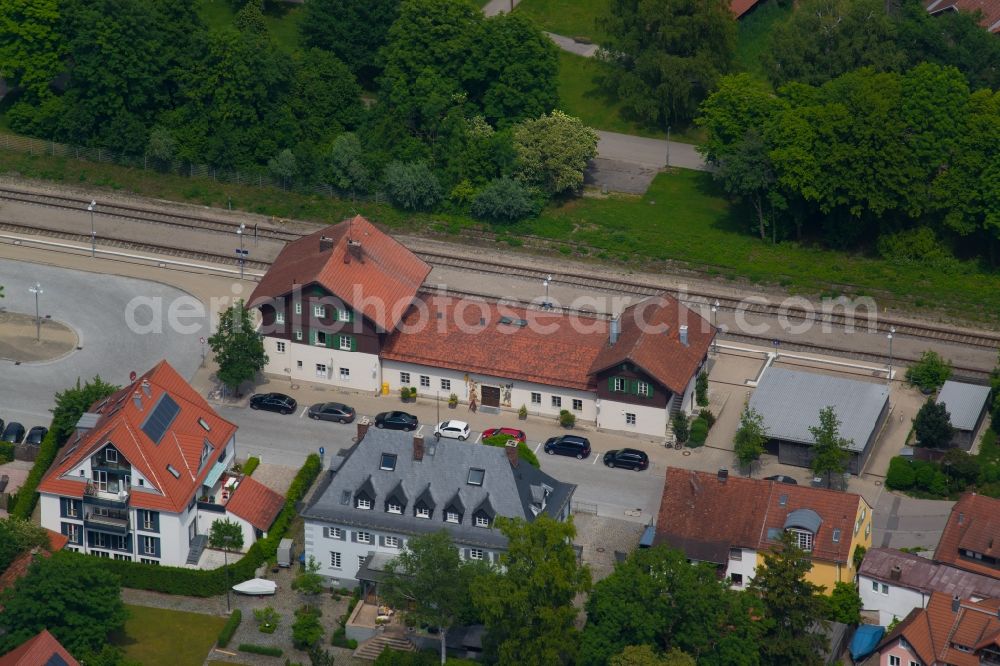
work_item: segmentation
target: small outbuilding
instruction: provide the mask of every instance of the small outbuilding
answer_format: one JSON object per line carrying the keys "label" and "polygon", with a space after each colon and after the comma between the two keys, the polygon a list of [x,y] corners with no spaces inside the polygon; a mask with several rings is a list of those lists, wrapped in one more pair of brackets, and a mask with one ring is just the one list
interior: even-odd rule
{"label": "small outbuilding", "polygon": [[889,391],[887,385],[824,374],[771,367],[765,371],[749,402],[749,407],[761,415],[769,439],[768,452],[777,453],[780,463],[809,467],[813,457],[812,447],[815,441],[809,428],[819,425],[819,411],[832,406],[841,424],[839,434],[850,442],[848,448],[851,454],[847,469],[853,474],[859,474],[867,461],[889,412]]}
{"label": "small outbuilding", "polygon": [[990,391],[990,387],[951,381],[946,381],[936,399],[936,403],[945,405],[949,413],[951,422],[954,432],[951,444],[967,451],[971,448],[976,434],[986,416]]}

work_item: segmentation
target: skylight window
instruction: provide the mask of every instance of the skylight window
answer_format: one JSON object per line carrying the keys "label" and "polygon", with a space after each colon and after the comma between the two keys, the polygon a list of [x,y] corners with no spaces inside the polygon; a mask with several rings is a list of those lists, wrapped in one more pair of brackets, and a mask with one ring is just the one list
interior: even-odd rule
{"label": "skylight window", "polygon": [[178,479],[180,478],[180,472],[174,468],[171,464],[168,464],[166,468],[169,473],[173,476]]}
{"label": "skylight window", "polygon": [[786,494],[782,494],[779,498],[779,502],[780,506],[786,506],[787,504],[788,499],[788,495]]}
{"label": "skylight window", "polygon": [[837,528],[835,528],[832,535],[832,539],[834,543],[839,543],[841,534],[841,529]]}
{"label": "skylight window", "polygon": [[211,429],[210,425],[202,418],[200,416],[198,419],[198,424],[206,431],[210,431]]}
{"label": "skylight window", "polygon": [[380,470],[392,471],[395,469],[398,455],[390,453],[382,453],[380,461]]}
{"label": "skylight window", "polygon": [[485,469],[475,468],[470,468],[468,478],[468,485],[482,486],[483,484],[485,473]]}

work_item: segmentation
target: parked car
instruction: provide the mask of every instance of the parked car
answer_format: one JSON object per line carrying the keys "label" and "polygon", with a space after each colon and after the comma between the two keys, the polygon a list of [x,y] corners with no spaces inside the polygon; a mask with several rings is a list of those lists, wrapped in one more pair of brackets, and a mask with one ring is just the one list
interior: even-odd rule
{"label": "parked car", "polygon": [[644,452],[639,450],[628,448],[608,451],[603,457],[603,461],[606,466],[613,468],[620,467],[640,471],[648,468],[649,462],[648,455]]}
{"label": "parked car", "polygon": [[789,476],[780,474],[767,477],[763,480],[768,480],[786,484],[797,485],[797,480]]}
{"label": "parked car", "polygon": [[506,435],[522,443],[526,443],[526,435],[524,431],[515,428],[505,427],[498,427],[496,428],[491,428],[484,431],[483,430],[482,437],[484,439],[500,434]]}
{"label": "parked car", "polygon": [[342,403],[334,402],[328,402],[326,403],[318,403],[311,406],[308,411],[308,416],[313,419],[318,420],[337,421],[341,423],[350,423],[355,419],[356,415],[355,409]]}
{"label": "parked car", "polygon": [[469,438],[470,428],[468,423],[456,420],[448,420],[440,423],[435,427],[434,432],[435,436],[457,439],[463,441]]}
{"label": "parked car", "polygon": [[544,452],[551,455],[556,454],[576,457],[578,459],[588,458],[591,453],[591,445],[587,438],[575,435],[563,435],[548,439],[544,444]]}
{"label": "parked car", "polygon": [[256,394],[251,397],[250,402],[251,409],[278,412],[282,414],[291,414],[297,409],[297,402],[289,396],[279,393],[269,393],[265,394]]}
{"label": "parked car", "polygon": [[0,441],[17,444],[21,442],[25,434],[25,429],[23,425],[17,422],[10,422],[3,430]]}
{"label": "parked car", "polygon": [[408,413],[399,411],[391,411],[377,414],[375,418],[375,424],[377,428],[383,428],[412,431],[418,427],[418,421],[417,417]]}
{"label": "parked car", "polygon": [[42,441],[48,433],[48,429],[41,426],[35,426],[29,430],[24,442],[33,445],[40,445]]}

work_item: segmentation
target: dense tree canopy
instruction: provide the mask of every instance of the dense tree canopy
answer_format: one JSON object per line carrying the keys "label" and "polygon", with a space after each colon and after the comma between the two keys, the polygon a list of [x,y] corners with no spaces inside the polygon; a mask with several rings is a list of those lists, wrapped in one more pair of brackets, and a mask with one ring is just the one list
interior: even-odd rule
{"label": "dense tree canopy", "polygon": [[304,15],[300,28],[304,43],[308,46],[328,51],[345,63],[357,75],[364,80],[369,80],[377,70],[377,53],[386,41],[388,30],[397,17],[400,0],[309,0],[304,7]]}

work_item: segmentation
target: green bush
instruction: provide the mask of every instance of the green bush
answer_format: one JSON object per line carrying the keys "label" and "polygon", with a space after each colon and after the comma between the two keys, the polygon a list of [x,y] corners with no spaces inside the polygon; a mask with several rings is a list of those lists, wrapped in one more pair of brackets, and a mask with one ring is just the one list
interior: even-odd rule
{"label": "green bush", "polygon": [[699,407],[704,407],[709,404],[708,391],[708,376],[707,372],[703,371],[698,374],[696,381],[696,385],[695,389],[696,395],[696,401]]}
{"label": "green bush", "polygon": [[342,625],[334,631],[331,638],[331,644],[337,647],[349,649],[356,649],[357,645],[357,640],[346,638],[346,630]]}
{"label": "green bush", "polygon": [[709,430],[713,427],[717,420],[716,416],[708,409],[701,409],[698,418],[702,419],[707,423]]}
{"label": "green bush", "polygon": [[687,416],[682,410],[675,415],[672,421],[673,430],[678,442],[684,443],[688,440],[690,433],[689,421]]}
{"label": "green bush", "polygon": [[573,413],[564,409],[560,411],[559,418],[559,422],[561,426],[569,428],[574,427],[576,418]]}
{"label": "green bush", "polygon": [[239,651],[268,656],[279,657],[283,655],[283,650],[279,648],[271,646],[264,646],[253,644],[241,643],[238,647]]}
{"label": "green bush", "polygon": [[945,360],[936,352],[932,350],[924,351],[918,362],[908,368],[905,374],[906,381],[910,384],[918,387],[923,391],[928,393],[938,389],[949,379],[952,373],[951,363]]}
{"label": "green bush", "polygon": [[220,633],[217,641],[218,647],[223,648],[227,647],[235,632],[238,628],[241,622],[241,613],[240,609],[234,609]]}
{"label": "green bush", "polygon": [[531,189],[522,183],[508,177],[503,177],[494,180],[487,184],[473,199],[471,209],[472,215],[479,219],[495,222],[515,222],[522,219],[536,216],[541,210],[540,202]]}
{"label": "green bush", "polygon": [[13,460],[14,458],[14,453],[15,445],[9,442],[0,442],[0,464],[4,464]]}
{"label": "green bush", "polygon": [[296,649],[305,650],[318,643],[322,638],[324,631],[320,622],[321,612],[319,608],[311,606],[304,606],[295,611],[296,618],[292,626],[293,645]]}
{"label": "green bush", "polygon": [[249,458],[243,467],[242,471],[245,475],[250,476],[260,464],[260,459],[254,456]]}
{"label": "green bush", "polygon": [[425,162],[404,163],[397,161],[389,164],[384,175],[385,188],[391,202],[398,207],[405,210],[431,210],[441,201],[443,194],[439,179]]}
{"label": "green bush", "polygon": [[35,461],[24,483],[18,491],[16,502],[10,512],[12,516],[28,520],[31,516],[38,500],[37,487],[45,474],[55,459],[60,445],[55,430],[50,430],[42,441]]}
{"label": "green bush", "polygon": [[887,487],[893,490],[906,490],[911,488],[914,484],[916,480],[916,476],[910,461],[905,458],[897,456],[891,459],[885,482]]}
{"label": "green bush", "polygon": [[[523,442],[518,442],[517,447],[519,458],[523,460],[534,467],[539,468],[540,466],[539,460],[532,450]],[[507,441],[511,439],[508,435],[498,434],[481,440],[482,444],[497,447],[505,447]]]}
{"label": "green bush", "polygon": [[709,429],[708,423],[700,417],[698,417],[691,423],[689,436],[688,445],[692,447],[701,447],[706,441]]}

